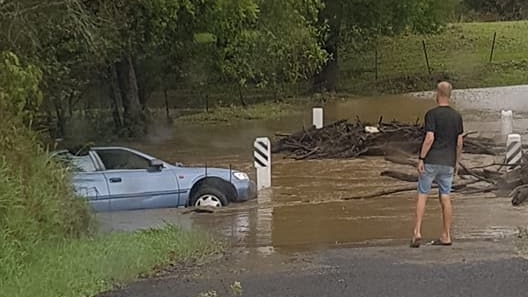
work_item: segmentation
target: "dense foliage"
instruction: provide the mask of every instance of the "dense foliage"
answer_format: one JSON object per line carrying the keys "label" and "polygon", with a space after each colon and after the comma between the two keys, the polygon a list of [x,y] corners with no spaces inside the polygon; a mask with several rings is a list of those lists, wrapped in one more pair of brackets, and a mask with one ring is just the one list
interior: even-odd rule
{"label": "dense foliage", "polygon": [[524,0],[463,0],[463,5],[470,10],[477,13],[482,15],[482,18],[486,19],[497,20],[522,20],[528,18],[528,2]]}
{"label": "dense foliage", "polygon": [[33,66],[23,66],[12,52],[0,53],[0,204],[0,277],[14,274],[18,263],[24,261],[27,251],[34,245],[43,240],[70,238],[85,234],[88,230],[90,220],[87,210],[80,199],[76,199],[67,184],[68,178],[67,172],[50,161],[48,156],[40,145],[35,133],[28,127],[41,99],[41,94],[38,88],[41,72]]}
{"label": "dense foliage", "polygon": [[148,105],[153,93],[163,92],[169,105],[168,91],[177,90],[182,84],[191,89],[203,89],[213,85],[220,85],[236,94],[242,105],[246,105],[245,94],[249,87],[270,90],[279,99],[290,86],[309,81],[318,73],[317,84],[327,89],[333,89],[335,72],[337,68],[339,40],[344,39],[358,44],[381,34],[393,34],[405,30],[432,31],[440,26],[446,5],[433,0],[378,1],[304,0],[300,1],[256,0],[97,0],[62,0],[50,2],[42,0],[3,0],[0,9],[0,50],[11,50],[25,63],[33,65],[43,73],[40,88],[43,94],[43,102],[40,119],[45,118],[54,137],[63,137],[70,118],[78,110],[96,106],[111,110],[112,125],[124,136],[138,136],[144,134],[148,120]]}

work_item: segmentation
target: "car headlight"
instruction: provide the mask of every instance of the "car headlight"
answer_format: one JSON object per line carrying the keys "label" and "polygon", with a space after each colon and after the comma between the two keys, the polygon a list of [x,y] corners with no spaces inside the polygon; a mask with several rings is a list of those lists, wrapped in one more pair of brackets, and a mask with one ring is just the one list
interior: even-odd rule
{"label": "car headlight", "polygon": [[246,173],[240,172],[237,172],[233,173],[233,176],[238,179],[241,180],[248,180],[249,178],[249,177]]}

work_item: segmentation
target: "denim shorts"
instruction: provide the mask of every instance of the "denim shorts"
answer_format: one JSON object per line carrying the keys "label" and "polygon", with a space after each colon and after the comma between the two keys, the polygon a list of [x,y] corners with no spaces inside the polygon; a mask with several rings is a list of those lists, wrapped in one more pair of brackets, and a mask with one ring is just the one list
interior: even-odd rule
{"label": "denim shorts", "polygon": [[424,164],[424,172],[419,176],[418,185],[418,192],[421,194],[428,194],[430,193],[433,181],[435,181],[438,185],[440,195],[449,195],[451,191],[453,179],[454,171],[454,167],[444,165],[430,164]]}

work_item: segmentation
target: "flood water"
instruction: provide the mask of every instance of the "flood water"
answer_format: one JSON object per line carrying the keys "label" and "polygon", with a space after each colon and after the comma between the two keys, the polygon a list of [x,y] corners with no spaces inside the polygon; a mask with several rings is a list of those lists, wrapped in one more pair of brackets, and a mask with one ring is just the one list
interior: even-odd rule
{"label": "flood water", "polygon": [[[274,154],[272,169],[272,188],[260,192],[257,200],[239,204],[233,204],[213,214],[182,213],[181,209],[148,210],[97,214],[103,230],[132,230],[162,225],[166,222],[175,223],[186,227],[201,228],[219,235],[236,246],[281,250],[311,249],[329,246],[363,244],[374,245],[394,243],[409,239],[414,217],[414,191],[371,199],[343,201],[342,198],[369,193],[381,189],[410,184],[379,176],[380,172],[395,166],[379,158],[363,158],[351,160],[328,160],[294,161]],[[252,164],[252,143],[256,137],[272,137],[277,132],[294,132],[311,125],[311,109],[307,107],[282,120],[264,121],[247,121],[212,125],[180,124],[172,128],[158,128],[141,143],[134,143],[134,147],[171,162],[177,161],[192,165],[229,166],[246,171],[254,176]],[[513,208],[509,199],[482,195],[464,196],[455,194],[453,231],[455,240],[498,239],[516,234],[517,226],[527,225],[528,207]],[[454,106],[463,113],[466,131],[477,131],[484,136],[500,138],[500,109],[513,109],[515,118],[514,131],[525,136],[528,128],[528,86],[516,87],[458,91],[454,92]],[[381,115],[386,120],[396,119],[407,123],[422,119],[425,111],[435,105],[430,93],[421,93],[404,96],[387,96],[376,98],[360,98],[336,99],[325,104],[325,123],[343,119],[377,122]],[[440,208],[435,197],[431,196],[428,203],[423,233],[426,238],[434,239],[440,232]],[[488,164],[494,162],[494,157],[466,156],[470,164]]]}

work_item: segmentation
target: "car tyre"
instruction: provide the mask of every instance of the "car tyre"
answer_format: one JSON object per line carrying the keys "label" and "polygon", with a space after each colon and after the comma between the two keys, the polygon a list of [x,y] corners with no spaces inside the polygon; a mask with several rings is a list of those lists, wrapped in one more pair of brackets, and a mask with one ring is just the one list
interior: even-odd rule
{"label": "car tyre", "polygon": [[229,205],[229,200],[227,198],[225,193],[218,189],[214,187],[203,185],[196,192],[191,198],[190,205],[196,207],[221,207]]}

